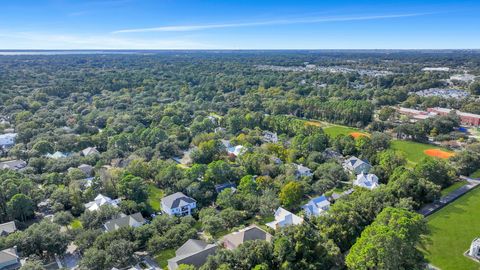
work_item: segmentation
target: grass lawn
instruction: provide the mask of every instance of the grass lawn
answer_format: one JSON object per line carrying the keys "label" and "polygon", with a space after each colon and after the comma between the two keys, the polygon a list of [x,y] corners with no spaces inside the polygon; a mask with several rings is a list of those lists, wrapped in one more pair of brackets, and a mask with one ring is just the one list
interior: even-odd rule
{"label": "grass lawn", "polygon": [[472,240],[480,236],[480,206],[480,189],[477,188],[441,210],[427,218],[428,226],[430,230],[430,235],[426,238],[425,255],[431,264],[444,270],[455,270],[459,269],[466,270],[476,270],[480,269],[480,264],[469,259],[462,254],[469,249]]}
{"label": "grass lawn", "polygon": [[441,191],[441,195],[444,196],[457,189],[467,184],[468,184],[468,182],[464,180],[462,181],[458,181],[454,183],[450,186],[446,188]]}
{"label": "grass lawn", "polygon": [[79,219],[75,219],[70,223],[70,227],[73,229],[81,229],[83,226],[80,220]]}
{"label": "grass lawn", "polygon": [[152,208],[155,212],[161,211],[161,199],[164,195],[164,194],[163,190],[160,189],[155,186],[156,185],[150,184],[148,187],[148,203]]}
{"label": "grass lawn", "polygon": [[168,250],[164,250],[154,256],[154,258],[157,263],[162,269],[166,269],[168,264],[167,260],[172,258],[175,257],[175,249],[166,249]]}
{"label": "grass lawn", "polygon": [[472,178],[480,178],[480,169],[476,171],[469,176]]}
{"label": "grass lawn", "polygon": [[392,140],[391,144],[391,148],[395,150],[404,154],[409,163],[413,164],[413,165],[419,162],[426,157],[430,157],[423,152],[428,149],[439,149],[448,152],[452,152],[444,148],[438,147],[433,145],[418,143],[418,142],[399,140]]}

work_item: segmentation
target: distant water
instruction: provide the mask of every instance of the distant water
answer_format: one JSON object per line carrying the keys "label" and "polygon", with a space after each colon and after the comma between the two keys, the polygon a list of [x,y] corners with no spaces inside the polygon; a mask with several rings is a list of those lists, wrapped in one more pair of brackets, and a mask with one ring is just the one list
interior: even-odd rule
{"label": "distant water", "polygon": [[141,53],[143,54],[146,52],[136,51],[125,51],[103,50],[105,51],[99,50],[36,50],[27,51],[21,50],[17,51],[13,50],[0,50],[0,56],[3,55],[60,55],[83,54],[137,54]]}

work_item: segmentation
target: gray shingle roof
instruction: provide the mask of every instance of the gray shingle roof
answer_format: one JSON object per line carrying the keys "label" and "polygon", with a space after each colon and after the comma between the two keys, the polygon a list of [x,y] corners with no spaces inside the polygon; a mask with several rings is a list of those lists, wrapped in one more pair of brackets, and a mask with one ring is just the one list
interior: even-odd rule
{"label": "gray shingle roof", "polygon": [[0,265],[14,260],[18,260],[18,257],[17,252],[15,248],[8,248],[10,249],[1,250],[0,253]]}
{"label": "gray shingle roof", "polygon": [[223,239],[224,241],[228,241],[236,247],[237,247],[247,241],[258,240],[263,240],[270,241],[272,236],[271,235],[260,228],[257,226],[253,225],[237,232],[236,232],[226,235]]}
{"label": "gray shingle roof", "polygon": [[[204,264],[209,256],[215,253],[218,245],[212,244],[208,244],[203,241],[190,239],[176,251],[176,257],[169,259],[168,262],[169,269],[172,270],[177,269],[179,265],[183,264],[192,265],[198,268]],[[189,251],[193,252],[187,253]]]}
{"label": "gray shingle roof", "polygon": [[187,196],[180,192],[178,192],[162,198],[161,200],[163,205],[164,205],[170,208],[170,209],[180,207],[197,201]]}
{"label": "gray shingle roof", "polygon": [[5,223],[1,224],[0,225],[0,236],[6,235],[15,232],[17,230],[16,227],[15,222],[13,221]]}
{"label": "gray shingle roof", "polygon": [[193,253],[198,252],[204,249],[208,244],[202,240],[190,239],[188,241],[184,243],[181,247],[176,250],[176,256],[182,256],[184,255]]}
{"label": "gray shingle roof", "polygon": [[109,221],[104,224],[106,230],[108,231],[112,231],[122,227],[131,226],[137,223],[141,223],[141,224],[145,223],[145,220],[141,214],[142,213],[136,213],[131,215],[125,216],[115,219]]}

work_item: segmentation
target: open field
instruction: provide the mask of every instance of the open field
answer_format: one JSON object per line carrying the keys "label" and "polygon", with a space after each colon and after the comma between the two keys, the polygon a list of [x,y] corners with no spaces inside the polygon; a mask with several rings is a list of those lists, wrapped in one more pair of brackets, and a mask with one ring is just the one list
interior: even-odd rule
{"label": "open field", "polygon": [[408,161],[413,165],[419,162],[423,159],[430,156],[423,151],[434,149],[436,149],[450,153],[452,152],[444,148],[439,147],[427,144],[418,143],[418,142],[398,140],[393,140],[391,143],[391,148],[399,152],[403,153]]}
{"label": "open field", "polygon": [[368,135],[368,133],[364,132],[362,132],[358,129],[345,126],[335,125],[331,125],[330,123],[330,125],[323,128],[324,132],[331,137],[334,138],[340,135],[351,135],[355,137],[355,138],[359,136],[359,134],[363,134]]}
{"label": "open field", "polygon": [[164,195],[164,193],[163,191],[152,184],[148,186],[148,201],[147,201],[150,206],[156,212],[161,211],[161,199]]}
{"label": "open field", "polygon": [[455,270],[459,269],[466,270],[476,270],[480,269],[480,264],[469,259],[462,254],[469,248],[471,241],[475,238],[480,236],[480,208],[477,206],[480,205],[480,189],[476,189],[465,195],[436,213],[427,218],[428,226],[430,230],[430,235],[426,237],[427,241],[424,251],[426,257],[431,264],[444,270]]}

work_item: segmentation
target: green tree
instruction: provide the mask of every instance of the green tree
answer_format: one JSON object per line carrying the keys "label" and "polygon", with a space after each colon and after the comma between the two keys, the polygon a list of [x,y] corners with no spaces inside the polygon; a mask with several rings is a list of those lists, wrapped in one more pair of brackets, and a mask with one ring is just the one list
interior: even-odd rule
{"label": "green tree", "polygon": [[301,183],[294,181],[292,181],[283,186],[280,192],[279,197],[282,204],[283,205],[288,208],[292,207],[300,203],[300,201],[303,196],[303,187]]}
{"label": "green tree", "polygon": [[137,202],[145,202],[148,197],[148,191],[147,186],[142,178],[129,174],[127,174],[121,179],[118,185],[118,195],[123,196],[128,199]]}
{"label": "green tree", "polygon": [[34,150],[38,152],[43,155],[49,153],[53,153],[54,150],[52,145],[48,141],[42,140],[40,140],[36,142],[32,148]]}
{"label": "green tree", "polygon": [[359,238],[353,246],[346,258],[346,264],[349,269],[425,269],[425,261],[422,253],[416,248],[421,241],[421,235],[427,232],[426,224],[421,215],[406,210],[387,207],[380,213],[372,224],[366,227]]}
{"label": "green tree", "polygon": [[32,200],[29,196],[22,194],[16,194],[11,198],[7,204],[7,208],[10,216],[13,218],[18,219],[22,221],[26,221],[26,220],[34,215],[34,204]]}

